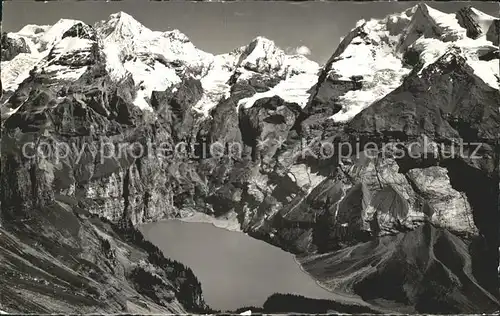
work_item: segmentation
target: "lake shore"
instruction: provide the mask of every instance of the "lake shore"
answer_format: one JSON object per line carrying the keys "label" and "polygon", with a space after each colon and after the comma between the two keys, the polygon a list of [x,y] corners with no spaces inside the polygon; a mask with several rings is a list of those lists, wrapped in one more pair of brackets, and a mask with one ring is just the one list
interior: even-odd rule
{"label": "lake shore", "polygon": [[199,212],[194,212],[186,217],[179,218],[177,219],[184,222],[199,223],[209,223],[218,228],[229,230],[229,231],[242,232],[240,223],[238,221],[236,212],[232,212],[227,215],[220,217],[216,218],[206,214]]}
{"label": "lake shore", "polygon": [[219,218],[214,219],[198,214],[184,214],[188,216],[184,219],[172,219],[141,225],[141,230],[145,238],[157,246],[167,258],[178,261],[191,268],[200,282],[206,302],[213,308],[220,310],[234,310],[243,306],[261,306],[274,293],[290,293],[307,297],[322,299],[333,299],[334,295],[317,284],[308,274],[304,273],[291,254],[277,247],[238,231],[239,225],[235,225],[236,217],[229,217],[235,220],[230,221]]}

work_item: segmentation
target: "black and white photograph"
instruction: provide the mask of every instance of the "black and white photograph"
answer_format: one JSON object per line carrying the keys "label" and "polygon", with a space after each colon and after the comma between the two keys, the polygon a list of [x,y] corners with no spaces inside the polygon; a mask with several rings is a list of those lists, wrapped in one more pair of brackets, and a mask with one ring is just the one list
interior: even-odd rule
{"label": "black and white photograph", "polygon": [[67,0],[51,1],[3,0],[1,11],[0,272],[0,314],[158,315],[347,314],[449,314],[500,314],[500,3],[475,1],[242,1]]}

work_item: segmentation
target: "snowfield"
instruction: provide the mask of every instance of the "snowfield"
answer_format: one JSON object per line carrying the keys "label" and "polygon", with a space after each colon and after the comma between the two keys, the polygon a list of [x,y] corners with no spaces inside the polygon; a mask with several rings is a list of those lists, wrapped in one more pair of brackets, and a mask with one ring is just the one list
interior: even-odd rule
{"label": "snowfield", "polygon": [[295,75],[279,83],[268,91],[254,94],[252,97],[243,99],[239,101],[238,105],[247,108],[252,107],[255,102],[260,99],[278,96],[287,102],[292,103],[297,103],[300,107],[304,108],[308,102],[310,94],[309,93],[310,88],[318,81],[318,75],[314,73],[305,73],[301,74]]}

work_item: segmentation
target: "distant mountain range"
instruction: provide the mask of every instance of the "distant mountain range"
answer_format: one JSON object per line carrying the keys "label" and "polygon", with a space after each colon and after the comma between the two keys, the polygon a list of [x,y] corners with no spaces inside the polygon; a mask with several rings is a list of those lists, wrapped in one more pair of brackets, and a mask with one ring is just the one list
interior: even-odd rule
{"label": "distant mountain range", "polygon": [[[499,60],[500,20],[470,6],[450,15],[421,4],[378,20],[360,21],[344,38],[326,64],[321,66],[301,55],[288,55],[267,38],[257,37],[247,45],[217,56],[200,50],[180,31],[161,32],[150,30],[122,11],[92,26],[81,21],[62,19],[52,26],[27,25],[18,32],[1,34],[1,112],[2,118],[0,244],[0,310],[11,312],[62,313],[122,312],[139,313],[178,313],[211,311],[204,303],[200,285],[189,268],[164,258],[155,247],[144,241],[136,228],[141,223],[186,216],[199,212],[216,217],[235,213],[242,231],[297,255],[304,269],[324,286],[344,298],[338,308],[378,312],[427,313],[489,313],[499,310],[498,273],[499,228],[500,126]],[[159,156],[151,153],[166,143],[174,147],[183,142],[199,154],[205,146],[220,144],[224,155]],[[148,150],[117,156],[94,148],[104,143],[114,145],[137,143]],[[325,144],[336,149],[338,145],[363,146],[370,142],[377,147],[353,152],[338,151],[325,155]],[[446,152],[460,144],[462,155],[449,157]],[[238,156],[228,154],[233,144],[242,150]],[[64,155],[56,155],[62,143],[67,145]]]}

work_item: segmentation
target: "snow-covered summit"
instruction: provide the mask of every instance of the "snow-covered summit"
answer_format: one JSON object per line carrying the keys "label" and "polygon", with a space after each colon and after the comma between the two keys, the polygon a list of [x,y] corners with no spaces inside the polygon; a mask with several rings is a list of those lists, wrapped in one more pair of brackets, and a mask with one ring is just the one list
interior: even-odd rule
{"label": "snow-covered summit", "polygon": [[70,19],[60,19],[53,26],[47,25],[28,25],[22,28],[19,32],[13,33],[19,36],[30,39],[36,46],[38,51],[41,52],[51,49],[54,44],[61,39],[65,31],[72,27],[74,25],[78,23],[83,23],[82,21]]}
{"label": "snow-covered summit", "polygon": [[[201,100],[195,105],[193,109],[205,115],[224,98],[228,97],[230,89],[229,81],[236,70],[241,73],[240,79],[250,77],[255,74],[266,74],[279,77],[284,79],[295,74],[306,73],[317,73],[319,68],[318,64],[309,60],[303,56],[294,56],[288,55],[271,40],[261,36],[255,38],[250,43],[227,54],[213,55],[198,49],[185,34],[177,30],[163,32],[150,30],[131,16],[123,12],[110,15],[108,20],[97,23],[95,27],[103,40],[104,50],[107,58],[110,71],[122,76],[127,73],[131,73],[136,83],[140,83],[141,88],[136,99],[136,104],[142,108],[151,109],[146,102],[152,91],[165,89],[181,80],[178,74],[178,69],[189,69],[191,73],[201,79],[202,85],[205,92]],[[145,56],[156,56],[150,62],[144,63]]]}
{"label": "snow-covered summit", "polygon": [[295,74],[309,72],[317,72],[318,64],[301,55],[289,55],[276,45],[275,42],[262,36],[258,36],[252,40],[249,44],[234,51],[239,55],[238,66],[248,70],[260,73],[275,73],[281,76],[285,76]]}
{"label": "snow-covered summit", "polygon": [[246,48],[240,58],[242,59],[238,64],[247,69],[258,72],[265,72],[276,71],[282,68],[285,58],[284,52],[276,46],[274,42],[264,37],[260,36],[251,41],[251,42]]}
{"label": "snow-covered summit", "polygon": [[141,108],[151,110],[148,100],[154,90],[162,91],[181,80],[177,74],[180,69],[189,69],[194,73],[202,74],[213,60],[213,55],[196,48],[186,35],[177,30],[163,32],[151,30],[125,12],[110,14],[109,19],[96,23],[94,27],[102,40],[103,50],[106,61],[106,69],[117,81],[131,74],[139,89],[134,103]]}
{"label": "snow-covered summit", "polygon": [[251,107],[258,99],[278,95],[289,102],[294,102],[303,107],[309,96],[308,91],[317,81],[320,68],[318,64],[301,55],[288,55],[271,40],[259,35],[247,45],[238,48],[227,54],[217,55],[214,60],[213,66],[208,73],[202,80],[203,87],[208,91],[196,105],[194,109],[205,115],[222,99],[229,97],[231,86],[227,83],[233,78],[236,83],[244,82],[255,76],[260,76],[276,78],[280,80],[277,86],[264,93],[257,93],[253,96],[239,101],[237,106]]}
{"label": "snow-covered summit", "polygon": [[188,64],[196,64],[203,63],[206,59],[211,57],[211,54],[206,53],[196,48],[187,36],[176,30],[165,32],[151,30],[125,12],[120,12],[110,15],[108,19],[95,24],[95,28],[102,39],[105,47],[110,46],[118,50],[121,55],[136,54],[156,54],[160,55],[166,60],[170,61],[179,60]]}
{"label": "snow-covered summit", "polygon": [[421,3],[400,13],[389,15],[382,19],[372,19],[368,21],[359,21],[349,35],[344,38],[338,49],[324,69],[328,74],[327,78],[348,81],[355,77],[362,82],[362,89],[349,91],[339,98],[338,102],[342,107],[340,111],[331,117],[334,121],[343,122],[348,121],[361,111],[399,86],[405,77],[417,66],[421,70],[435,62],[441,56],[454,47],[459,47],[466,60],[467,64],[473,68],[476,75],[493,88],[498,89],[498,59],[485,60],[481,58],[485,51],[495,51],[495,46],[487,35],[491,30],[495,18],[475,9],[467,8],[455,13],[444,13],[425,4]]}
{"label": "snow-covered summit", "polygon": [[121,11],[110,15],[107,20],[102,21],[98,22],[95,26],[98,31],[101,32],[103,38],[106,38],[112,36],[123,39],[132,38],[140,36],[142,32],[152,32],[144,26],[127,13]]}
{"label": "snow-covered summit", "polygon": [[[266,93],[256,93],[253,97],[242,100],[238,104],[244,103],[246,107],[252,106],[256,100],[273,95],[278,95],[291,102],[296,102],[303,106],[308,97],[307,91],[316,82],[320,68],[318,64],[301,55],[288,55],[271,40],[259,35],[247,45],[238,48],[229,53],[215,56],[206,74],[201,80],[205,93],[200,101],[194,106],[194,110],[206,116],[222,99],[229,97],[231,88],[230,83],[232,77],[236,83],[243,82],[255,76],[262,76],[276,78],[281,80],[278,89],[271,89]],[[302,80],[297,80],[301,74]]]}
{"label": "snow-covered summit", "polygon": [[122,11],[109,15],[107,20],[100,21],[95,24],[95,28],[101,35],[103,39],[119,41],[117,40],[123,40],[127,41],[131,40],[135,43],[140,42],[142,36],[145,42],[155,37],[163,37],[183,43],[187,43],[190,42],[189,38],[178,30],[167,31],[163,32],[159,31],[153,31],[142,24],[130,15]]}
{"label": "snow-covered summit", "polygon": [[[291,56],[286,54],[270,40],[261,36],[254,39],[247,45],[226,54],[214,55],[207,53],[197,48],[186,35],[177,30],[163,32],[150,30],[131,16],[123,12],[110,15],[108,20],[97,23],[95,27],[103,39],[104,49],[108,63],[109,71],[121,76],[131,73],[135,82],[141,84],[135,103],[143,109],[151,109],[147,101],[152,91],[165,89],[181,80],[174,68],[187,68],[200,79],[205,92],[201,100],[195,105],[193,109],[205,115],[224,98],[228,97],[230,87],[228,83],[234,72],[238,71],[242,74],[241,78],[250,77],[255,73],[276,76],[284,79],[294,74],[305,73],[317,73],[319,68],[318,64],[309,60],[303,56]],[[153,61],[145,64],[143,56],[154,56]]]}
{"label": "snow-covered summit", "polygon": [[411,21],[405,28],[400,39],[400,45],[398,48],[403,51],[420,37],[431,38],[435,38],[445,42],[460,40],[466,37],[466,30],[460,26],[454,14],[447,14],[432,8],[426,4],[420,3],[414,7]]}
{"label": "snow-covered summit", "polygon": [[[289,91],[299,91],[301,102],[307,99],[306,92],[316,79],[320,68],[318,64],[301,55],[288,55],[271,40],[261,36],[256,37],[247,45],[237,48],[226,54],[214,55],[197,48],[186,35],[178,30],[164,31],[153,31],[125,12],[117,12],[91,26],[76,20],[62,19],[53,25],[27,25],[18,32],[8,34],[13,38],[23,38],[31,49],[30,53],[17,54],[12,61],[2,62],[2,86],[13,92],[31,74],[44,76],[45,80],[78,80],[86,70],[88,66],[96,62],[102,63],[111,79],[117,82],[129,77],[133,79],[137,91],[134,104],[143,109],[152,110],[149,100],[153,91],[163,91],[182,81],[183,77],[189,75],[201,80],[204,93],[201,99],[192,109],[206,116],[223,99],[229,97],[232,84],[250,79],[255,76],[262,76],[280,81],[291,79],[290,83],[284,85]],[[292,77],[303,74],[307,79],[307,83]]]}
{"label": "snow-covered summit", "polygon": [[[346,92],[335,100],[342,110],[331,117],[337,121],[347,121],[362,110],[398,87],[406,76],[417,68],[421,72],[453,47],[460,47],[460,52],[476,75],[493,88],[498,89],[498,59],[486,57],[498,51],[498,42],[491,41],[499,31],[495,29],[495,18],[473,8],[463,9],[456,13],[443,13],[424,4],[419,4],[402,12],[389,15],[385,18],[359,21],[354,29],[345,37],[332,57],[323,69],[324,75],[319,76],[321,69],[318,64],[302,55],[290,55],[277,46],[275,42],[262,36],[252,39],[248,44],[225,54],[213,55],[198,48],[180,30],[164,31],[153,31],[125,12],[112,13],[108,18],[91,26],[76,20],[62,19],[53,25],[27,25],[18,32],[8,34],[12,38],[23,38],[30,49],[30,53],[20,53],[9,61],[2,61],[2,85],[13,92],[35,67],[40,72],[52,74],[55,80],[76,80],[83,74],[89,65],[95,62],[103,63],[111,79],[118,82],[124,78],[132,77],[137,91],[134,103],[140,108],[152,110],[149,100],[153,91],[163,91],[180,82],[186,76],[192,76],[201,81],[204,93],[192,109],[206,116],[222,100],[229,97],[232,85],[236,83],[247,84],[253,77],[270,83],[267,89],[237,103],[246,107],[252,106],[258,98],[276,95],[305,107],[313,85],[319,86],[327,79],[342,84],[354,81],[361,87]],[[317,82],[319,77],[323,82]]]}
{"label": "snow-covered summit", "polygon": [[494,21],[499,19],[494,17],[476,9],[471,6],[468,6],[458,11],[456,15],[459,22],[467,31],[467,36],[475,39],[479,37],[484,37],[490,41],[498,41],[498,35],[500,34],[495,34],[494,27]]}
{"label": "snow-covered summit", "polygon": [[[22,38],[26,43],[31,53],[20,53],[11,60],[1,62],[1,74],[2,86],[5,91],[15,91],[20,84],[30,75],[30,71],[34,70],[41,71],[50,64],[56,68],[48,69],[56,75],[55,79],[62,78],[77,78],[82,74],[81,70],[73,69],[67,65],[64,69],[60,66],[55,66],[55,60],[63,60],[69,56],[67,52],[72,51],[78,55],[81,48],[85,50],[89,51],[88,43],[84,44],[78,40],[71,40],[69,34],[67,39],[63,40],[65,33],[77,24],[85,24],[81,21],[68,19],[61,19],[53,25],[27,25],[17,32],[11,32],[6,35],[12,38]],[[65,55],[62,59],[59,58]]]}

